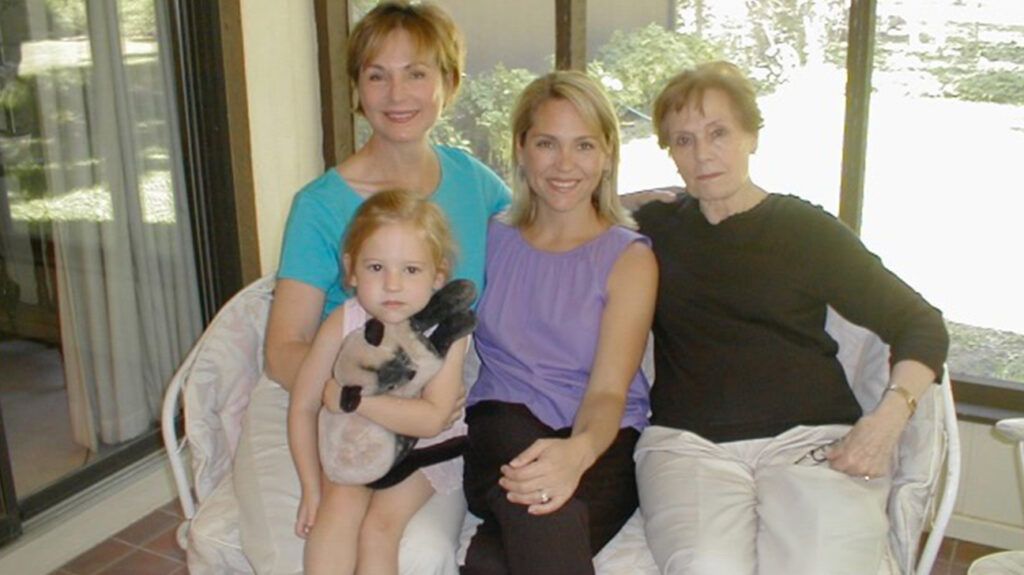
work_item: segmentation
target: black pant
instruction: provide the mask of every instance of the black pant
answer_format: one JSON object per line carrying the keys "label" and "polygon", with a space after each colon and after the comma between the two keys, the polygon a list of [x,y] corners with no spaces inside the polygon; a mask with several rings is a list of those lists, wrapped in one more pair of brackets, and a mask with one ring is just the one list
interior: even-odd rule
{"label": "black pant", "polygon": [[529,515],[526,506],[507,501],[505,490],[499,486],[500,468],[538,439],[570,436],[571,428],[554,430],[541,422],[523,405],[489,401],[475,405],[467,410],[469,444],[465,455],[464,488],[470,512],[484,520],[470,542],[462,575],[534,574],[571,575],[594,573],[592,558],[621,528],[638,506],[633,453],[640,432],[632,428],[621,429],[610,447],[583,476],[572,498],[556,512],[540,516]]}

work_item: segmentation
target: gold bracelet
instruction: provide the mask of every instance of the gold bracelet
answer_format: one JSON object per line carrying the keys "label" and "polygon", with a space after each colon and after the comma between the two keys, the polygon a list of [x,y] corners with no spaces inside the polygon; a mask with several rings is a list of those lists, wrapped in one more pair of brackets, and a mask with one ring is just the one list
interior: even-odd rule
{"label": "gold bracelet", "polygon": [[910,412],[910,416],[913,416],[916,411],[918,401],[907,389],[895,384],[890,384],[886,389],[886,391],[892,391],[898,393],[905,401]]}

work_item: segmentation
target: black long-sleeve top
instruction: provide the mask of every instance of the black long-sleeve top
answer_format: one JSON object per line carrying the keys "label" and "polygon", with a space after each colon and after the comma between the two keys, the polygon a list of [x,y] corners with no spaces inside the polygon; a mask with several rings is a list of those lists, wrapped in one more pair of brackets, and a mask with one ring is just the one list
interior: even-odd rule
{"label": "black long-sleeve top", "polygon": [[891,346],[892,362],[915,358],[940,375],[948,348],[948,335],[940,312],[882,264],[845,225],[822,209],[796,197],[771,194],[751,210],[730,216],[715,226],[707,222],[694,198],[684,194],[674,203],[651,202],[636,214],[641,232],[649,236],[661,270],[654,326],[656,379],[652,389],[652,424],[688,430],[717,442],[770,437],[795,426],[855,422],[862,413],[836,357],[838,346],[824,329],[827,304],[851,321],[874,331]]}

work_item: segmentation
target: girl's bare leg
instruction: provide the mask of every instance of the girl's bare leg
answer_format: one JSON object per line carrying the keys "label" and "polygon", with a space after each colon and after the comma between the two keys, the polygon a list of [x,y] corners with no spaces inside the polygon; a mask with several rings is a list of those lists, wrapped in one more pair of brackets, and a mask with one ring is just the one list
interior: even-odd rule
{"label": "girl's bare leg", "polygon": [[360,528],[366,514],[373,492],[366,487],[335,484],[323,477],[321,482],[323,491],[315,522],[305,545],[304,558],[304,574],[309,575],[333,574],[350,575],[355,572],[357,551]]}
{"label": "girl's bare leg", "polygon": [[417,471],[401,483],[388,489],[375,491],[359,532],[358,545],[358,566],[356,572],[360,575],[398,575],[398,566],[399,544],[406,526],[417,511],[427,502],[434,493],[433,488],[422,472]]}

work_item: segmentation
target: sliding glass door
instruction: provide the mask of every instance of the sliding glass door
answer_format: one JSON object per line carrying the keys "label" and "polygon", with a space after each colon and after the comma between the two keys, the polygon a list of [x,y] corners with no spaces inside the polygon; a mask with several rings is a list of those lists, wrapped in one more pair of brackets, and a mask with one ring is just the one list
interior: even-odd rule
{"label": "sliding glass door", "polygon": [[[185,190],[168,3],[158,0],[0,0],[0,399],[9,461],[0,460],[21,503],[87,468],[111,458],[153,432],[157,425],[164,385],[202,328],[192,231]],[[6,501],[0,515],[11,514]]]}

